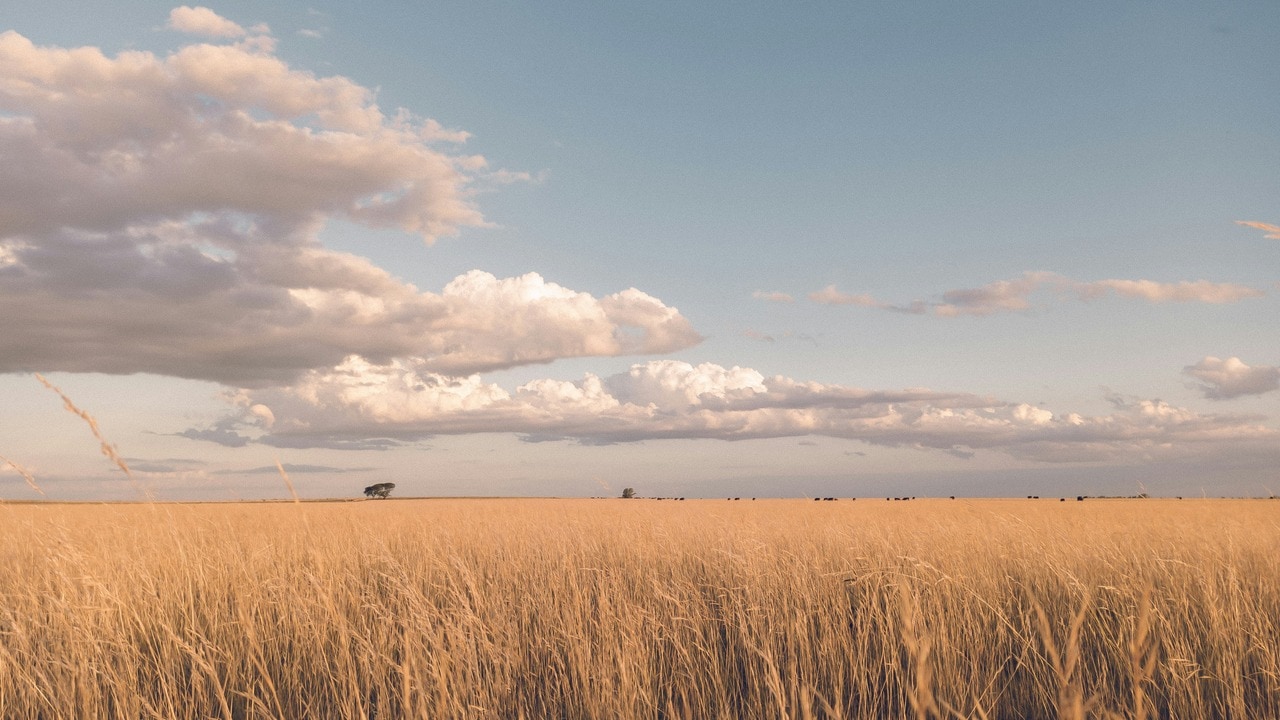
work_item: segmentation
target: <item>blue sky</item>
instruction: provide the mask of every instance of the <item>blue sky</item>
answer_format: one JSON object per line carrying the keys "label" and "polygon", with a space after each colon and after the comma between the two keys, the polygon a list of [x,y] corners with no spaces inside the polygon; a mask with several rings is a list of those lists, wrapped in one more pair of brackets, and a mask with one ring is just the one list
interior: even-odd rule
{"label": "blue sky", "polygon": [[[1280,454],[1277,414],[1280,181],[1275,3],[1097,3],[1045,8],[1012,3],[891,3],[858,5],[469,3],[450,5],[231,2],[199,8],[147,3],[22,3],[6,13],[0,50],[0,300],[0,456],[0,498],[36,497],[19,466],[52,498],[130,498],[141,484],[163,498],[277,497],[286,492],[273,467],[280,459],[303,496],[344,495],[389,479],[411,494],[614,495],[621,487],[677,495],[1085,494],[1268,494]],[[135,484],[99,453],[89,428],[33,377],[39,371],[94,417],[135,473]]]}

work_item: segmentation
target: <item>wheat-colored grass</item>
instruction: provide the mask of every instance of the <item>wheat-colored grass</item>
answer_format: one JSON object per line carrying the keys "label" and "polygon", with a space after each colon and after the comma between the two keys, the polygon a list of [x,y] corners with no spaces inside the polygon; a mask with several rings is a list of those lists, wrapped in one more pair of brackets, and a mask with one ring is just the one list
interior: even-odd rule
{"label": "wheat-colored grass", "polygon": [[1280,504],[1268,501],[838,501],[396,500],[318,504],[0,505],[0,707],[5,718],[921,718],[1252,718],[1280,716]]}

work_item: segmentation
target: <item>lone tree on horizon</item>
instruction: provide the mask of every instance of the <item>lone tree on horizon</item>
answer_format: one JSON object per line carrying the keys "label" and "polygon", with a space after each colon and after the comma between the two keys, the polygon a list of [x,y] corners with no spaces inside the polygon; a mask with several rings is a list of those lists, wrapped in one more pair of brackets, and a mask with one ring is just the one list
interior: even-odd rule
{"label": "lone tree on horizon", "polygon": [[364,489],[365,496],[369,498],[387,498],[396,487],[395,483],[388,482],[386,483],[380,483],[369,486]]}
{"label": "lone tree on horizon", "polygon": [[631,499],[635,497],[635,492],[634,488],[628,487],[623,489],[621,497],[625,499]]}

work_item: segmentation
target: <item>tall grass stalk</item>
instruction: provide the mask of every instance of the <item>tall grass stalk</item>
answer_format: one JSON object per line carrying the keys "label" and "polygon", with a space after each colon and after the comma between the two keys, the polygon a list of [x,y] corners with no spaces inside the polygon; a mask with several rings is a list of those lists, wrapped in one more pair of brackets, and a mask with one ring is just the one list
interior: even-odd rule
{"label": "tall grass stalk", "polygon": [[37,483],[33,475],[24,467],[4,456],[0,454],[0,461],[14,470],[21,476],[29,487],[37,492],[43,497],[48,497],[44,491]]}
{"label": "tall grass stalk", "polygon": [[69,396],[39,373],[35,373],[35,378],[44,386],[58,395],[62,400],[66,410],[84,420],[95,439],[99,441],[101,453],[115,464],[125,475],[133,486],[147,500],[155,500],[149,488],[139,482],[134,476],[126,461],[119,453],[118,449],[105,438],[101,431],[97,420],[86,411],[77,406]]}

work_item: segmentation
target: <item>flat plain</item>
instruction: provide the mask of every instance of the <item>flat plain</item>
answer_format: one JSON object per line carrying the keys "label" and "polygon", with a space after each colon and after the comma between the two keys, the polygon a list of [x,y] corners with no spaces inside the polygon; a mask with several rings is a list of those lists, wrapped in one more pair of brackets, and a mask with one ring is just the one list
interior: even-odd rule
{"label": "flat plain", "polygon": [[1263,500],[862,500],[858,501],[485,499],[216,504],[0,504],[0,707],[5,718],[1083,718],[1280,718],[1280,502]]}

